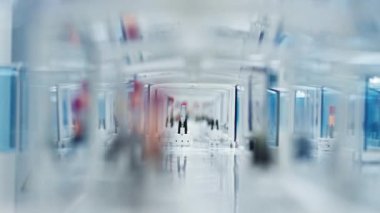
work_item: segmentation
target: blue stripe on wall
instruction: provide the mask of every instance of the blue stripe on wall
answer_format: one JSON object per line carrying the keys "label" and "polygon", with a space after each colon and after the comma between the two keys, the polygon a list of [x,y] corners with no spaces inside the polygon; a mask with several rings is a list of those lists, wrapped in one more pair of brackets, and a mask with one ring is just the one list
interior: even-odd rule
{"label": "blue stripe on wall", "polygon": [[11,149],[14,149],[16,146],[15,142],[16,140],[16,136],[17,132],[16,131],[17,107],[16,98],[17,100],[17,85],[16,76],[12,76],[10,80],[11,82],[11,86],[10,90],[11,90],[10,113],[10,125],[11,129],[10,136],[10,141],[9,145]]}
{"label": "blue stripe on wall", "polygon": [[12,108],[15,106],[14,100],[16,95],[13,88],[14,86],[13,79],[15,79],[15,73],[14,69],[10,68],[6,68],[2,67],[4,68],[0,68],[0,96],[1,100],[0,109],[0,152],[5,152],[12,151],[15,146],[14,141],[12,136],[12,132],[14,132],[15,122],[15,118],[13,114],[16,110]]}

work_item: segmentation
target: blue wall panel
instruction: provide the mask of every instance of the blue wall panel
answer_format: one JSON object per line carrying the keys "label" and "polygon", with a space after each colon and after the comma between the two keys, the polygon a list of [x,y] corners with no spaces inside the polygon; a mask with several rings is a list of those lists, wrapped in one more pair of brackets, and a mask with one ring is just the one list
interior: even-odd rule
{"label": "blue wall panel", "polygon": [[268,95],[267,99],[268,103],[268,144],[271,146],[276,146],[278,145],[279,123],[279,92],[274,90],[268,90]]}
{"label": "blue wall panel", "polygon": [[16,77],[16,73],[13,68],[6,68],[2,67],[4,68],[0,68],[0,126],[0,151],[6,152],[15,149],[15,140],[14,140],[16,120]]}
{"label": "blue wall panel", "polygon": [[377,90],[369,88],[367,88],[366,95],[366,100],[365,131],[365,144],[364,148],[366,149],[380,148],[380,92]]}

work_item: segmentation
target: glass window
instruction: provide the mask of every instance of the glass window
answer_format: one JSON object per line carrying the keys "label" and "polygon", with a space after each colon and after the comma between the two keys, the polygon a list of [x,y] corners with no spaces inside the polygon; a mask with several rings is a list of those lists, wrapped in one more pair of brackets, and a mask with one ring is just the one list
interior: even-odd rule
{"label": "glass window", "polygon": [[324,138],[334,138],[336,133],[336,112],[338,109],[336,108],[337,104],[337,92],[331,89],[326,88],[322,88],[322,110],[321,133],[321,137]]}
{"label": "glass window", "polygon": [[366,102],[365,113],[365,149],[380,149],[380,78],[376,77],[368,78],[366,92],[366,99],[365,104]]}

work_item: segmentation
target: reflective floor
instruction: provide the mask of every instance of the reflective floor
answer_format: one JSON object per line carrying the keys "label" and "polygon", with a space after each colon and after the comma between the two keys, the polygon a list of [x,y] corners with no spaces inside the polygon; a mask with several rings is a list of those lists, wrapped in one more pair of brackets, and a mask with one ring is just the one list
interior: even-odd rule
{"label": "reflective floor", "polygon": [[[113,164],[99,161],[87,167],[78,165],[73,166],[67,161],[62,162],[50,171],[45,170],[35,177],[31,186],[18,196],[17,212],[62,212],[66,213],[111,212],[218,212],[343,212],[375,212],[376,206],[371,207],[368,203],[364,207],[359,196],[353,198],[342,195],[341,190],[336,190],[340,186],[332,186],[337,183],[331,180],[329,175],[321,175],[321,170],[326,168],[317,166],[301,165],[293,172],[273,167],[269,168],[261,168],[253,167],[251,154],[247,151],[242,149],[232,149],[221,145],[217,147],[211,147],[206,143],[194,143],[192,147],[166,147],[161,165],[147,165],[136,167],[131,167],[130,163]],[[352,184],[346,193],[354,195],[355,184]]]}

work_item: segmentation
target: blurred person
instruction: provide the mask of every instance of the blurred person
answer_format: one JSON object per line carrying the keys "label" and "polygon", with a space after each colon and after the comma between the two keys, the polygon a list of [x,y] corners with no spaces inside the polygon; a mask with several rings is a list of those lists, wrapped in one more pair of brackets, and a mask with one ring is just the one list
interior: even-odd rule
{"label": "blurred person", "polygon": [[127,142],[129,147],[130,147],[129,151],[130,157],[131,168],[138,169],[141,165],[142,156],[143,150],[144,135],[143,122],[143,115],[144,111],[143,102],[143,84],[137,80],[133,80],[133,92],[131,93],[129,105],[129,110],[128,123],[131,128],[131,132],[128,136],[128,140]]}
{"label": "blurred person", "polygon": [[312,157],[312,145],[310,139],[304,136],[299,136],[299,137],[295,139],[294,150],[294,154],[296,159],[301,160],[310,160]]}
{"label": "blurred person", "polygon": [[130,41],[135,41],[140,40],[142,36],[141,35],[138,22],[136,17],[132,15],[126,15],[124,16],[123,16],[121,21],[122,23],[122,28],[123,40],[127,42]]}
{"label": "blurred person", "polygon": [[65,34],[66,32],[66,37],[68,41],[71,45],[78,45],[82,42],[81,41],[80,35],[78,30],[73,24],[69,23],[68,22],[65,26],[66,29]]}
{"label": "blurred person", "polygon": [[162,125],[160,125],[160,122],[162,122],[161,118],[161,114],[164,104],[164,96],[156,91],[155,92],[155,93],[151,103],[151,112],[149,115],[149,124],[148,122],[149,127],[147,129],[147,137],[144,144],[144,158],[147,160],[152,160],[152,161],[157,163],[161,163],[161,152],[162,144],[159,136],[162,131],[163,133]]}
{"label": "blurred person", "polygon": [[135,79],[132,83],[133,87],[133,91],[129,95],[129,99],[124,103],[120,102],[118,105],[119,109],[118,112],[122,119],[118,120],[118,125],[120,129],[119,133],[114,141],[110,145],[106,153],[105,157],[107,161],[114,162],[121,162],[125,160],[129,162],[129,168],[133,170],[138,170],[142,167],[142,163],[144,146],[144,140],[143,117],[144,113],[143,100],[143,84]]}
{"label": "blurred person", "polygon": [[134,89],[130,97],[131,97],[130,102],[130,108],[129,113],[130,111],[130,116],[127,116],[130,118],[129,123],[130,123],[132,128],[132,132],[141,135],[143,134],[143,125],[142,127],[143,121],[143,108],[144,110],[143,103],[143,85],[140,81],[135,80],[133,84],[134,85]]}
{"label": "blurred person", "polygon": [[164,126],[168,127],[170,124],[170,128],[172,128],[174,125],[174,114],[173,116],[174,110],[174,99],[172,97],[168,97],[167,104],[167,112],[166,125]]}
{"label": "blurred person", "polygon": [[185,128],[184,129],[186,135],[188,131],[188,126],[187,124],[188,120],[187,103],[185,102],[184,101],[181,105],[179,117],[178,130],[178,134],[181,134],[181,128]]}
{"label": "blurred person", "polygon": [[215,122],[215,120],[214,119],[210,119],[210,122],[211,130],[214,130]]}
{"label": "blurred person", "polygon": [[78,144],[83,142],[85,139],[87,133],[86,120],[87,110],[88,112],[89,96],[88,84],[85,80],[81,85],[81,88],[79,92],[72,102],[72,107],[74,126],[74,134],[73,139],[72,141],[74,145],[78,145]]}
{"label": "blurred person", "polygon": [[329,137],[332,138],[334,137],[335,125],[336,120],[335,113],[335,108],[334,106],[330,106],[329,109],[328,126]]}
{"label": "blurred person", "polygon": [[267,142],[267,136],[264,134],[256,134],[258,135],[253,135],[249,138],[250,144],[250,150],[253,151],[253,163],[256,165],[260,166],[265,167],[269,166],[272,162],[272,157]]}

